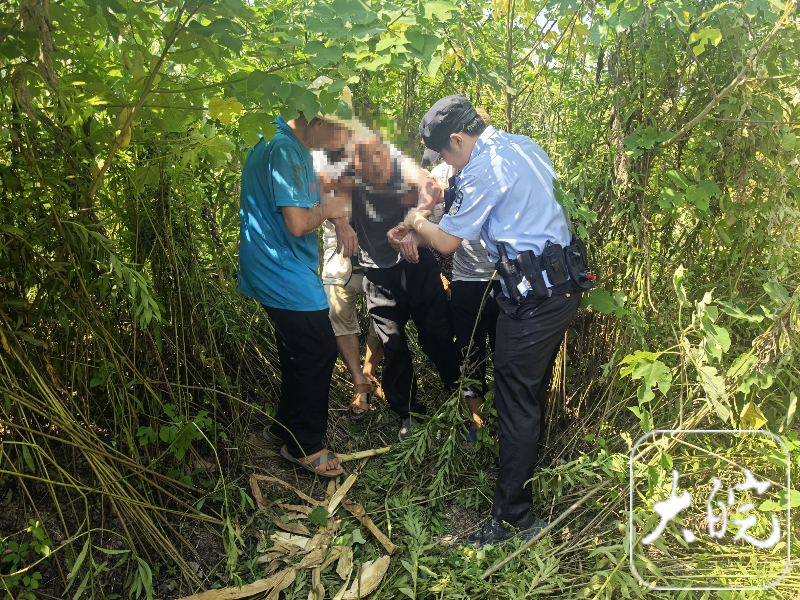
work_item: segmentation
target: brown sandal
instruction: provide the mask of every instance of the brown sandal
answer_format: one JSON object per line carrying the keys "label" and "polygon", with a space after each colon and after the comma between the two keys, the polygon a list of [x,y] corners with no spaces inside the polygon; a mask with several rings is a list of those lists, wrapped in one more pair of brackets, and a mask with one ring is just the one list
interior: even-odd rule
{"label": "brown sandal", "polygon": [[[349,412],[350,420],[357,421],[361,420],[369,414],[370,408],[370,400],[371,396],[375,391],[375,387],[373,383],[366,383],[364,384],[355,384],[354,387],[353,397],[350,403]],[[362,400],[361,396],[366,394],[366,400]],[[366,408],[362,408],[365,401],[366,403]]]}
{"label": "brown sandal", "polygon": [[373,376],[367,375],[370,382],[374,388],[372,395],[382,400],[385,399],[382,386],[379,380]]}
{"label": "brown sandal", "polygon": [[[344,469],[342,468],[338,458],[335,453],[330,452],[325,448],[316,453],[302,458],[296,458],[289,454],[286,446],[283,446],[280,452],[282,456],[291,462],[307,470],[325,478],[334,478],[344,473]],[[321,470],[318,468],[333,461],[336,461],[337,467],[334,469]]]}

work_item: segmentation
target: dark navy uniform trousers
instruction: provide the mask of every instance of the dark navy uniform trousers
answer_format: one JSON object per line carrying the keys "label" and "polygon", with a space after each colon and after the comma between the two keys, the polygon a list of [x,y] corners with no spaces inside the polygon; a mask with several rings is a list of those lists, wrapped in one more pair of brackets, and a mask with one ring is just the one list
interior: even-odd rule
{"label": "dark navy uniform trousers", "polygon": [[574,293],[571,281],[553,290],[553,296],[545,299],[526,298],[519,307],[504,294],[500,294],[497,300],[500,310],[497,322],[494,368],[494,399],[499,421],[500,466],[495,492],[492,513],[495,518],[512,523],[517,522],[532,506],[531,484],[525,485],[532,477],[537,461],[548,390],[557,353],[566,331],[580,303],[580,293]]}

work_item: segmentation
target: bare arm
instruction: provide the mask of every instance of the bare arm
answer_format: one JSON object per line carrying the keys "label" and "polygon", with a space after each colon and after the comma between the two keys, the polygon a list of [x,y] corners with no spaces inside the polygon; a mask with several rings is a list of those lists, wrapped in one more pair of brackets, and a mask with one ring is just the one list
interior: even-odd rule
{"label": "bare arm", "polygon": [[442,230],[436,225],[426,219],[430,212],[426,210],[412,209],[408,214],[404,222],[406,228],[417,232],[422,241],[435,249],[442,254],[451,254],[458,248],[462,241],[462,238],[454,236]]}
{"label": "bare arm", "polygon": [[297,237],[309,234],[317,229],[325,220],[345,217],[345,207],[346,197],[342,194],[338,194],[332,197],[327,197],[316,206],[308,208],[304,207],[282,207],[281,209],[288,232]]}

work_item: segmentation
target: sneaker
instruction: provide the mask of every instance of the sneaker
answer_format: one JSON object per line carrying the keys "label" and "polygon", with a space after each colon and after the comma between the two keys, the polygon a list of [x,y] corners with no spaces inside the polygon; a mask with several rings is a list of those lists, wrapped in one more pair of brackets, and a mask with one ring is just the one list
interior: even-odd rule
{"label": "sneaker", "polygon": [[410,416],[404,420],[398,434],[399,440],[402,442],[410,435],[413,428],[421,422],[413,416]]}
{"label": "sneaker", "polygon": [[547,526],[547,522],[534,516],[530,511],[511,527],[493,517],[479,529],[467,537],[465,541],[469,545],[478,548],[488,545],[501,545],[520,535],[521,539],[528,540],[535,536]]}

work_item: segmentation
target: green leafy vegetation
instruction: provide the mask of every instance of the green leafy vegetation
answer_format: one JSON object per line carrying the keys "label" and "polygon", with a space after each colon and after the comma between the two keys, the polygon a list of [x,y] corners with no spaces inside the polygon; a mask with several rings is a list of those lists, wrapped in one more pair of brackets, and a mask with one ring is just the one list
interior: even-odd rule
{"label": "green leafy vegetation", "polygon": [[[628,512],[628,453],[639,436],[652,429],[767,429],[782,437],[792,452],[791,481],[800,481],[797,407],[800,324],[800,144],[800,40],[795,1],[630,0],[589,3],[570,0],[380,1],[15,0],[0,8],[0,579],[8,598],[174,598],[205,588],[244,584],[260,578],[276,514],[258,506],[246,481],[252,470],[278,468],[258,458],[248,438],[267,423],[277,401],[278,361],[271,328],[263,310],[237,292],[238,178],[248,147],[274,134],[274,116],[350,111],[341,96],[347,85],[357,114],[410,154],[420,156],[417,126],[426,109],[443,94],[462,93],[489,112],[496,126],[534,138],[551,155],[561,182],[557,196],[588,245],[601,285],[586,295],[558,361],[549,401],[543,468],[531,482],[537,512],[551,520],[604,484],[546,537],[484,578],[485,572],[521,546],[472,550],[453,541],[484,518],[491,503],[494,484],[481,467],[497,454],[495,413],[490,392],[477,447],[465,453],[460,435],[470,418],[458,396],[447,398],[426,359],[417,351],[415,367],[432,417],[408,442],[367,461],[352,494],[400,548],[374,598],[638,598],[646,595],[629,570],[628,519],[652,529],[652,503],[669,494],[671,458],[662,452],[647,468],[646,507]],[[351,391],[347,378],[337,371],[332,387],[329,447],[340,453],[386,446],[399,425],[383,403],[363,426],[340,419]],[[339,510],[344,525],[339,545],[352,546],[355,564],[377,558],[383,551],[356,520]],[[720,597],[794,598],[800,586],[796,570],[770,592],[731,593]],[[306,599],[313,582],[303,573],[283,594]],[[342,586],[333,565],[322,572],[322,584],[331,596]],[[797,505],[796,488],[768,502]],[[721,551],[748,560],[742,545],[728,544]],[[271,491],[269,501],[292,501],[291,492]],[[321,527],[329,516],[315,509],[308,521]],[[791,551],[800,552],[795,519]],[[709,591],[674,598],[712,598]]]}

